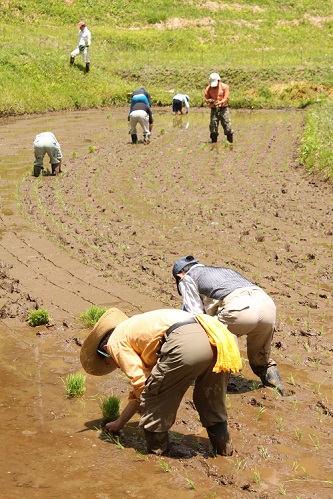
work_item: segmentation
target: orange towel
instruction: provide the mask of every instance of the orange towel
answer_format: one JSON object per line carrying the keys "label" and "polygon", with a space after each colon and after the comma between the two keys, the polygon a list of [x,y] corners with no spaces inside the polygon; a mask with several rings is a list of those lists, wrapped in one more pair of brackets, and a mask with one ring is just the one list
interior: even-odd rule
{"label": "orange towel", "polygon": [[242,369],[242,362],[237,344],[233,336],[224,324],[213,317],[206,314],[197,314],[195,317],[198,322],[205,330],[212,345],[216,346],[217,350],[217,360],[212,372],[220,372],[222,371],[235,373]]}

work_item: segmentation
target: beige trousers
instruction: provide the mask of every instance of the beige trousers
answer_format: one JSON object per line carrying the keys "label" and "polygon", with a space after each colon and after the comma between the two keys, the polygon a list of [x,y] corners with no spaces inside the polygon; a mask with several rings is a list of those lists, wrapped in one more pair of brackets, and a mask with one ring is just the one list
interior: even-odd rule
{"label": "beige trousers", "polygon": [[233,292],[224,299],[217,315],[219,320],[226,325],[233,334],[238,337],[247,335],[247,353],[249,362],[253,372],[259,376],[266,368],[277,364],[270,358],[271,348],[276,318],[276,307],[273,301],[261,288],[252,287],[239,289]]}
{"label": "beige trousers", "polygon": [[140,426],[151,432],[161,432],[168,431],[175,421],[178,408],[187,389],[194,383],[193,400],[200,417],[201,424],[205,427],[227,420],[226,401],[226,395],[229,373],[212,373],[216,360],[216,350],[210,343],[206,332],[198,323],[182,326],[174,330],[167,338],[160,351],[160,357],[147,380],[146,385],[141,395],[140,409],[141,413]]}

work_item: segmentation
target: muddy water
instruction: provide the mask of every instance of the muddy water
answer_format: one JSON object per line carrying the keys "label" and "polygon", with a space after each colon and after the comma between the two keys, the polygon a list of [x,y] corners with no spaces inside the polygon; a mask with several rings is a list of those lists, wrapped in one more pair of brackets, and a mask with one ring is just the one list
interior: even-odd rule
{"label": "muddy water", "polygon": [[[61,498],[65,495],[75,498],[121,498],[216,497],[278,497],[327,498],[332,496],[332,363],[331,334],[323,337],[310,331],[298,343],[294,328],[280,327],[280,339],[284,348],[273,350],[290,395],[278,399],[272,391],[262,389],[246,363],[241,375],[231,379],[228,398],[230,427],[236,451],[231,458],[212,458],[206,435],[191,404],[191,389],[182,403],[171,437],[174,445],[186,451],[184,455],[160,458],[146,455],[144,442],[135,417],[120,437],[121,446],[103,439],[100,432],[100,397],[114,393],[126,404],[128,381],[118,372],[105,379],[87,377],[87,390],[84,398],[67,399],[63,383],[68,373],[80,371],[78,346],[87,333],[77,326],[77,315],[93,303],[108,306],[117,306],[130,314],[162,306],[162,302],[122,283],[112,281],[93,266],[85,265],[39,231],[32,228],[26,215],[18,210],[17,186],[24,175],[30,175],[32,164],[32,145],[35,134],[48,129],[54,131],[63,148],[65,169],[75,170],[78,180],[84,165],[94,168],[94,158],[89,152],[89,145],[96,147],[104,163],[116,163],[115,151],[120,162],[129,157],[126,115],[127,109],[103,110],[55,114],[4,120],[0,124],[2,154],[0,158],[1,193],[0,259],[13,267],[9,270],[14,280],[19,278],[21,299],[26,291],[41,298],[52,317],[52,326],[32,329],[12,318],[0,320],[0,373],[2,381],[1,412],[1,491],[5,498]],[[226,171],[229,160],[221,143],[211,152],[217,163],[223,158],[225,173],[224,181],[247,173],[247,165],[241,164],[241,158],[259,148],[259,140],[251,140],[252,134],[257,130],[267,151],[275,150],[274,163],[275,175],[282,174],[289,187],[300,182],[308,190],[307,182],[293,170],[291,175],[283,165],[290,160],[287,153],[292,147],[284,136],[283,143],[285,154],[280,165],[277,135],[293,122],[296,130],[297,114],[288,119],[285,112],[234,112],[232,116],[239,142],[246,144],[234,152],[232,170]],[[165,151],[175,150],[181,161],[186,161],[184,137],[197,137],[197,143],[188,145],[196,166],[200,171],[199,154],[207,155],[207,110],[192,110],[188,116],[174,118],[167,109],[157,112],[154,132],[164,156],[153,142],[142,154],[151,155],[155,168],[171,161]],[[269,165],[254,162],[256,175],[264,182]],[[291,305],[286,302],[285,323],[299,301],[303,300],[303,289]],[[322,329],[330,331],[330,313],[328,307],[318,311],[324,318]],[[318,212],[318,237],[327,251],[330,245],[319,230],[321,220]],[[274,122],[276,135],[266,137],[265,127]],[[240,345],[242,356],[246,359],[246,345],[242,338]],[[285,197],[283,211],[287,209],[288,199],[293,210],[294,199]],[[324,287],[329,296],[332,285],[328,282]],[[55,179],[44,177],[42,183],[50,182]],[[43,189],[34,181],[32,188]],[[180,145],[173,145],[176,136]]]}

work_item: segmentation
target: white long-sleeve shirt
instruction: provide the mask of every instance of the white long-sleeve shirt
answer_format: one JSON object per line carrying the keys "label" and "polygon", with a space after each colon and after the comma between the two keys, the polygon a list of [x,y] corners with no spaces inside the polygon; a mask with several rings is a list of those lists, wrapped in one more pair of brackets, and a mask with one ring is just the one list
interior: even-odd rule
{"label": "white long-sleeve shirt", "polygon": [[78,37],[78,46],[90,46],[91,42],[91,33],[87,27],[85,27],[84,30],[79,30]]}
{"label": "white long-sleeve shirt", "polygon": [[187,110],[188,110],[190,106],[189,107],[188,97],[189,99],[188,95],[184,94],[176,94],[173,98],[173,100],[178,100],[184,103],[185,105]]}

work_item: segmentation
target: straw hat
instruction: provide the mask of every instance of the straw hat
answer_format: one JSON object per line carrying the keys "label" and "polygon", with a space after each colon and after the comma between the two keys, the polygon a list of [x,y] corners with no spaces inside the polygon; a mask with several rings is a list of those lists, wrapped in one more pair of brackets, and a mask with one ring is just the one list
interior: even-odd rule
{"label": "straw hat", "polygon": [[116,308],[110,308],[104,313],[84,341],[82,347],[81,346],[80,359],[81,363],[85,371],[89,374],[100,376],[111,373],[116,367],[106,365],[104,360],[97,353],[97,347],[105,335],[112,329],[129,318],[123,312]]}

